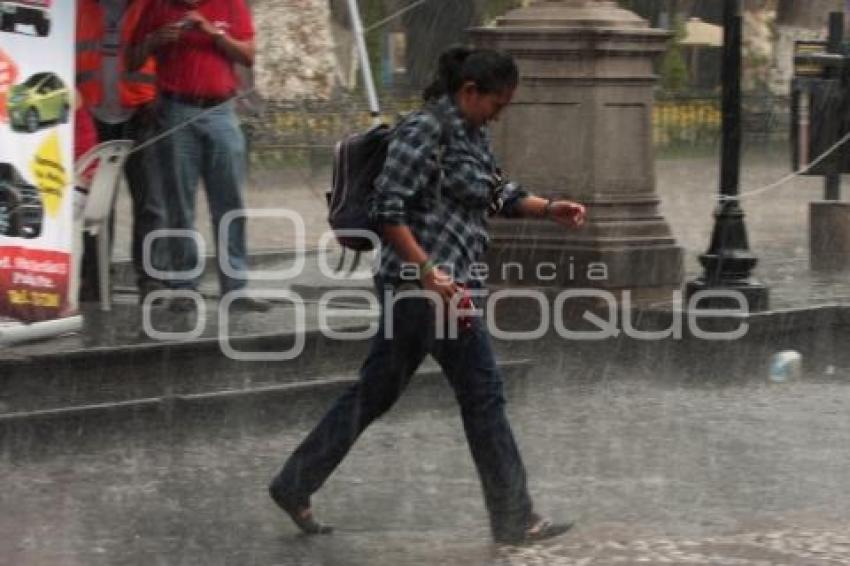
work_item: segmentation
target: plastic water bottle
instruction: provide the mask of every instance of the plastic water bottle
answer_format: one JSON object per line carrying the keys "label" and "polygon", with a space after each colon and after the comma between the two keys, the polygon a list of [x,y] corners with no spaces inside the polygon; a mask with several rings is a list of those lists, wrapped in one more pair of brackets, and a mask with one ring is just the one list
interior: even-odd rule
{"label": "plastic water bottle", "polygon": [[770,380],[776,383],[780,383],[799,378],[802,371],[802,357],[799,352],[791,350],[778,352],[772,356],[770,367]]}

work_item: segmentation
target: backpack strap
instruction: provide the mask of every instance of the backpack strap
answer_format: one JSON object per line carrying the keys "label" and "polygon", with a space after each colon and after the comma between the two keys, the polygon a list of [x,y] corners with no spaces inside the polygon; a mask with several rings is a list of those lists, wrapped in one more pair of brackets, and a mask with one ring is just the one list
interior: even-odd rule
{"label": "backpack strap", "polygon": [[423,108],[424,111],[434,117],[438,122],[440,126],[440,138],[439,142],[442,150],[448,145],[451,128],[451,124],[448,117],[433,104],[426,104]]}
{"label": "backpack strap", "polygon": [[427,104],[423,107],[423,111],[434,117],[438,122],[440,126],[440,130],[439,143],[436,156],[439,170],[439,177],[436,190],[436,194],[437,202],[441,200],[443,191],[442,190],[443,182],[445,175],[442,163],[451,133],[451,124],[447,116],[436,108],[434,104]]}

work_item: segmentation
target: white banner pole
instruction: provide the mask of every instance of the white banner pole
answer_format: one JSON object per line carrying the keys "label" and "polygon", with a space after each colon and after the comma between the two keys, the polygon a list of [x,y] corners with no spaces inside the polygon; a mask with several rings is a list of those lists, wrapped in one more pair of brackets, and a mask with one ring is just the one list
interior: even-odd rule
{"label": "white banner pole", "polygon": [[358,52],[371,115],[376,122],[379,120],[380,109],[373,76],[366,44],[364,32],[357,0],[348,0],[348,7]]}

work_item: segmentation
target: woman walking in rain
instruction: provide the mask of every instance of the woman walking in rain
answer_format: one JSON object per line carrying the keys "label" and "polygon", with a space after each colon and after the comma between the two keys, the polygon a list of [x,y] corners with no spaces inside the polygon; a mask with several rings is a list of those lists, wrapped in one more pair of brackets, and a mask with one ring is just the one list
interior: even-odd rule
{"label": "woman walking in rain", "polygon": [[[485,127],[511,100],[520,78],[512,57],[496,51],[455,47],[441,55],[435,82],[424,91],[425,108],[403,119],[390,143],[384,169],[376,181],[371,214],[381,226],[383,244],[375,287],[384,312],[358,380],[338,400],[288,460],[269,488],[271,496],[304,533],[318,534],[332,531],[313,516],[309,497],[321,487],[369,424],[392,407],[427,354],[437,360],[456,394],[469,447],[481,481],[493,537],[498,543],[521,544],[546,539],[567,532],[571,524],[548,521],[535,512],[527,489],[526,472],[506,416],[502,378],[497,367],[486,326],[480,318],[466,318],[458,335],[438,331],[446,322],[436,301],[457,305],[465,290],[482,286],[474,272],[487,246],[487,214],[499,213],[508,217],[548,218],[570,228],[584,224],[585,207],[569,201],[554,201],[532,196],[513,183],[504,183],[496,166]],[[410,288],[415,283],[422,291],[409,298],[391,299],[394,292]]]}

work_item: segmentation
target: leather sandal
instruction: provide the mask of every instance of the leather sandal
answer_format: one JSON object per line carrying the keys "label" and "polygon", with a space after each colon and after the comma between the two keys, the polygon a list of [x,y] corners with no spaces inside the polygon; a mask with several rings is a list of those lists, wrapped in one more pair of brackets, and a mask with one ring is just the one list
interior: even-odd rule
{"label": "leather sandal", "polygon": [[572,528],[573,523],[569,522],[559,523],[554,523],[550,520],[532,512],[528,520],[527,526],[524,531],[510,533],[506,533],[496,536],[496,540],[497,544],[518,545],[534,544],[563,534]]}
{"label": "leather sandal", "polygon": [[530,544],[538,542],[564,534],[572,528],[573,522],[556,523],[533,512],[530,518],[530,525],[525,532],[523,543]]}
{"label": "leather sandal", "polygon": [[329,534],[333,531],[332,526],[317,521],[313,515],[309,502],[303,503],[297,503],[277,494],[273,489],[269,489],[271,497],[282,510],[287,513],[298,528],[304,533],[308,535]]}

